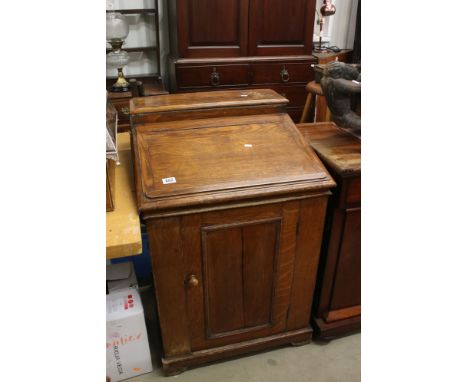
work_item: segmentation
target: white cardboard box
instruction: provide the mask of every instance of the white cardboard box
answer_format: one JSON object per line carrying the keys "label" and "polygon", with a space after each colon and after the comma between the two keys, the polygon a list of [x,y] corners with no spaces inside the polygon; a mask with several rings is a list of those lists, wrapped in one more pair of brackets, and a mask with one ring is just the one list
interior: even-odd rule
{"label": "white cardboard box", "polygon": [[108,292],[110,293],[118,290],[130,288],[138,288],[138,285],[135,270],[132,262],[125,262],[121,263],[111,264],[106,266],[106,276]]}
{"label": "white cardboard box", "polygon": [[106,334],[106,357],[107,363],[106,368],[107,376],[111,378],[111,382],[119,381],[152,371],[152,365],[143,309],[140,296],[137,290],[130,288],[125,290],[121,290],[111,293],[106,296],[107,313]]}

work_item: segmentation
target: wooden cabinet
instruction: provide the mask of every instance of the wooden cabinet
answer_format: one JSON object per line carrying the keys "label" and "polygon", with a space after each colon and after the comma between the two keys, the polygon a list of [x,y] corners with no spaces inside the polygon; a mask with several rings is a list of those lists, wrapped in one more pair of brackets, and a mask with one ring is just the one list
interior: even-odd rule
{"label": "wooden cabinet", "polygon": [[307,141],[315,150],[339,185],[333,192],[327,214],[327,228],[325,232],[312,317],[312,323],[316,329],[315,335],[324,339],[330,339],[353,332],[360,329],[361,295],[360,282],[361,252],[361,213],[360,140],[338,128],[333,123],[299,124],[299,129]]}
{"label": "wooden cabinet", "polygon": [[306,97],[305,85],[314,78],[312,65],[318,62],[312,55],[312,42],[315,8],[315,0],[179,0],[169,1],[172,29],[170,34],[171,38],[171,54],[169,67],[172,92],[206,91],[237,88],[269,88],[279,91],[278,86],[302,86],[303,97],[298,97],[297,89],[282,89],[281,93],[288,97],[291,92],[295,95],[294,104],[288,106],[288,112],[297,122]]}
{"label": "wooden cabinet", "polygon": [[[299,344],[310,340],[312,332],[309,319],[329,189],[334,186],[334,182],[315,154],[306,144],[290,118],[282,112],[236,116],[224,116],[229,107],[240,110],[258,107],[260,111],[267,107],[265,100],[270,99],[273,108],[281,105],[284,99],[272,97],[269,90],[262,99],[262,91],[242,91],[245,97],[237,98],[238,92],[193,93],[191,100],[200,110],[203,119],[197,119],[195,114],[190,120],[178,119],[194,108],[188,104],[189,93],[154,97],[155,104],[150,105],[147,99],[136,99],[131,102],[132,134],[135,157],[137,201],[148,231],[164,353],[162,367],[169,373],[180,371],[189,366],[289,343]],[[139,119],[140,114],[152,114],[157,115],[146,123]],[[165,119],[157,114],[169,113],[165,122],[154,122]],[[212,97],[221,96],[217,106]],[[212,115],[204,114],[211,109]]]}

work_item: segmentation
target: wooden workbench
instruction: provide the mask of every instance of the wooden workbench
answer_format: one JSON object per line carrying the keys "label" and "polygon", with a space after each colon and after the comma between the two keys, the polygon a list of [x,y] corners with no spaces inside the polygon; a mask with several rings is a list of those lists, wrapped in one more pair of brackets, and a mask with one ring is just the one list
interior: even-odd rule
{"label": "wooden workbench", "polygon": [[130,137],[128,132],[118,134],[118,143],[119,159],[120,165],[116,166],[115,174],[116,180],[115,204],[116,206],[114,211],[106,213],[106,258],[110,259],[142,254],[142,242],[139,216],[136,203],[134,182],[133,177],[133,168],[130,144]]}

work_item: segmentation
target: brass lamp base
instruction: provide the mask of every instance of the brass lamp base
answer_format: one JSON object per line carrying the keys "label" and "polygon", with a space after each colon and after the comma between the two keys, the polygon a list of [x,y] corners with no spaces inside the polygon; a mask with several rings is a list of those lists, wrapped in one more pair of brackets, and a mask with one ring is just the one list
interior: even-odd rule
{"label": "brass lamp base", "polygon": [[313,52],[316,53],[325,53],[329,52],[329,49],[325,47],[317,47],[313,49]]}
{"label": "brass lamp base", "polygon": [[112,86],[112,92],[125,92],[130,91],[129,82],[125,79],[122,68],[118,68],[118,76],[117,80]]}

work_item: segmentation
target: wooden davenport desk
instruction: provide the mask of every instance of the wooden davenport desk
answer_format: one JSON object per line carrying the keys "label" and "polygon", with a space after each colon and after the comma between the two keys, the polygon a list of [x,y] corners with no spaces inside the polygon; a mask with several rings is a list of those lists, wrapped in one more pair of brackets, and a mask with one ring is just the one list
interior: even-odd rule
{"label": "wooden davenport desk", "polygon": [[315,154],[306,144],[296,127],[284,110],[287,100],[270,90],[245,90],[171,95],[131,100],[132,131],[138,206],[146,223],[150,246],[164,355],[162,361],[163,369],[168,373],[180,372],[189,366],[287,343],[300,344],[308,342],[312,334],[309,319],[329,190],[335,183]]}
{"label": "wooden davenport desk", "polygon": [[312,146],[339,185],[333,192],[327,214],[327,219],[313,308],[312,321],[315,330],[314,335],[324,339],[330,339],[359,330],[361,322],[361,279],[360,275],[361,257],[361,143],[359,139],[348,133],[338,128],[333,123],[299,124],[299,129],[308,143]]}

